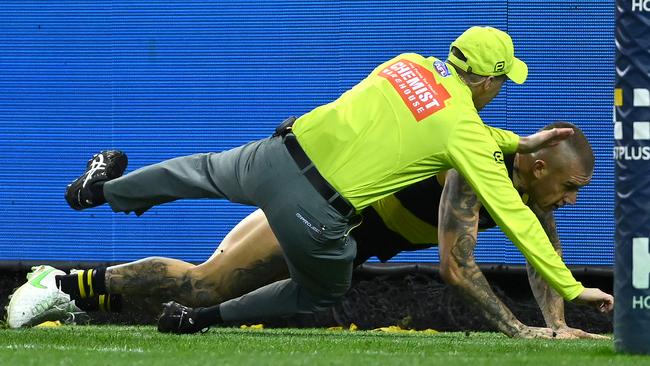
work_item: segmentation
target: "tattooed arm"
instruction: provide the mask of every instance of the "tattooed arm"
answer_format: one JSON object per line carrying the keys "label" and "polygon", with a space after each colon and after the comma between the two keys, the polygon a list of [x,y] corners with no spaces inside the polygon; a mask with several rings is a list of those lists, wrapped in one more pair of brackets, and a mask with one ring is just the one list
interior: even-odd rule
{"label": "tattooed arm", "polygon": [[[528,277],[531,289],[540,307],[547,325],[553,329],[557,329],[566,326],[564,315],[564,301],[542,278],[540,274],[527,262]],[[555,220],[552,211],[545,213],[534,207],[533,212],[537,215],[553,246],[561,257],[562,253],[560,242],[557,234]]]}
{"label": "tattooed arm", "polygon": [[441,266],[441,275],[447,283],[457,288],[463,297],[476,307],[490,323],[502,332],[511,337],[533,338],[538,337],[549,338],[553,335],[551,329],[529,327],[521,323],[493,292],[489,284],[477,265],[474,258],[474,250],[477,238],[480,203],[476,195],[465,181],[457,172],[452,170],[448,173],[440,202],[438,235]]}
{"label": "tattooed arm", "polygon": [[[542,312],[547,326],[566,337],[589,338],[609,338],[607,337],[593,334],[574,328],[568,327],[565,320],[564,307],[564,301],[562,297],[544,281],[540,274],[527,262],[528,279],[533,293]],[[560,241],[557,232],[555,219],[552,211],[544,212],[536,207],[531,207],[532,210],[539,219],[553,246],[560,256],[562,256],[562,250]]]}

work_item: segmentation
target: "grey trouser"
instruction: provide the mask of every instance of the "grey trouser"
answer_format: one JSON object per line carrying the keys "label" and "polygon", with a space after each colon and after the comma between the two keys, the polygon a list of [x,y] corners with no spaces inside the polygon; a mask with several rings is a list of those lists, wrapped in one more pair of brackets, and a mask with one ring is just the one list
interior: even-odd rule
{"label": "grey trouser", "polygon": [[200,154],[176,158],[142,168],[104,184],[104,192],[106,199],[115,212],[134,212],[141,214],[153,206],[185,198],[224,198],[234,202],[258,206],[265,212],[271,227],[282,247],[292,278],[270,284],[240,297],[222,303],[220,308],[223,321],[242,322],[261,318],[315,311],[333,305],[343,296],[350,286],[353,260],[356,254],[356,242],[348,234],[352,224],[350,217],[345,217],[336,210],[316,191],[298,168],[285,147],[280,136],[253,142],[225,152]]}

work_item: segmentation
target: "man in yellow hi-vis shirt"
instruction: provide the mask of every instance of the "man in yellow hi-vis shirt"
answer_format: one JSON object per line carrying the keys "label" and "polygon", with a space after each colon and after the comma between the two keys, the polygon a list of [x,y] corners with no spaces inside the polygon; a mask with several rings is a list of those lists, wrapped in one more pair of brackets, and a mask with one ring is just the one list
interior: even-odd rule
{"label": "man in yellow hi-vis shirt", "polygon": [[[342,297],[349,287],[356,245],[349,232],[358,224],[356,213],[373,202],[443,170],[454,168],[464,177],[497,223],[550,285],[566,299],[591,304],[609,312],[613,306],[613,297],[596,289],[586,289],[574,279],[552,246],[534,214],[524,205],[509,179],[503,160],[503,153],[528,152],[570,134],[572,130],[549,130],[521,139],[515,134],[484,125],[477,112],[497,95],[506,77],[523,84],[527,76],[527,66],[515,57],[511,39],[506,33],[490,27],[472,27],[453,42],[447,63],[415,54],[401,55],[379,66],[365,79],[332,103],[319,107],[297,119],[292,126],[279,129],[274,137],[254,142],[226,152],[193,155],[174,159],[140,169],[119,178],[126,166],[126,157],[120,152],[100,152],[88,163],[86,172],[68,187],[66,198],[71,207],[81,210],[108,202],[114,211],[143,213],[153,206],[183,198],[223,198],[260,207],[265,213],[286,257],[291,279],[275,282],[240,297],[209,308],[191,309],[175,303],[166,304],[158,328],[162,332],[194,333],[212,324],[305,312],[332,305]],[[102,268],[55,277],[59,287],[74,299],[106,287]]]}

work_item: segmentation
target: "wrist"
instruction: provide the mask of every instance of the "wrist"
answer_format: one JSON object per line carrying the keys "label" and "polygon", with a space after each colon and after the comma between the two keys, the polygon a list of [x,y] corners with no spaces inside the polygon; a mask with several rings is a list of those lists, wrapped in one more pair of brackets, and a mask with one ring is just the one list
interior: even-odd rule
{"label": "wrist", "polygon": [[516,147],[516,152],[524,153],[528,152],[527,149],[527,144],[529,140],[529,138],[527,137],[519,137]]}
{"label": "wrist", "polygon": [[513,337],[523,332],[527,329],[526,325],[517,320],[513,322],[510,322],[507,327],[501,327],[506,329],[501,329],[502,332],[511,337]]}
{"label": "wrist", "polygon": [[554,322],[547,322],[547,326],[552,329],[555,330],[563,329],[568,327],[566,323],[562,321],[556,321]]}

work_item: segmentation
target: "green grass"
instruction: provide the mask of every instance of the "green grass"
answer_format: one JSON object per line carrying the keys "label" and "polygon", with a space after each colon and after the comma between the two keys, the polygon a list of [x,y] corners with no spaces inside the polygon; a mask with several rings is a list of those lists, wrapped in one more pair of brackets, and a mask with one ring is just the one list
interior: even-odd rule
{"label": "green grass", "polygon": [[494,333],[393,334],[361,331],[353,332],[345,331],[280,329],[248,330],[228,328],[214,329],[205,334],[177,336],[158,333],[153,327],[99,326],[65,326],[56,328],[14,330],[0,329],[0,365],[38,365],[42,366],[61,365],[175,365],[258,365],[262,364],[313,365],[335,365],[358,366],[370,364],[385,365],[518,365],[640,365],[650,363],[650,356],[616,355],[611,341],[575,340],[516,340]]}

